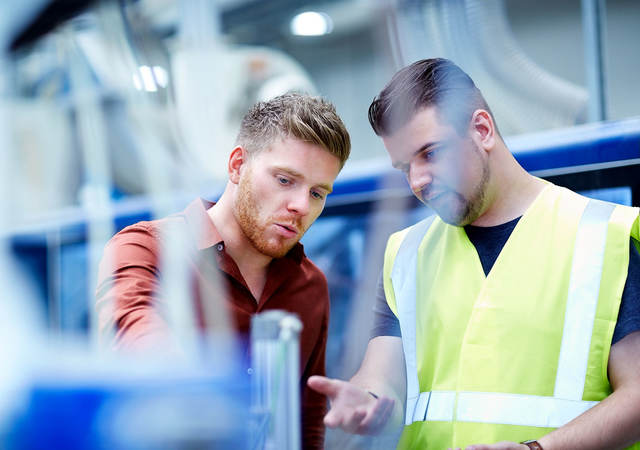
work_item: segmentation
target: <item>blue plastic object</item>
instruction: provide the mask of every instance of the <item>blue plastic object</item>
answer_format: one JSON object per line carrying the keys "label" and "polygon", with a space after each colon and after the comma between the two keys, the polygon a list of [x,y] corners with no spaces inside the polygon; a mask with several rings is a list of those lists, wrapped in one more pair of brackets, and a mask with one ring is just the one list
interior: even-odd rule
{"label": "blue plastic object", "polygon": [[36,383],[32,388],[23,411],[17,414],[0,440],[0,447],[7,450],[20,449],[63,449],[67,450],[110,449],[156,449],[197,448],[208,449],[231,448],[240,450],[249,448],[249,436],[247,430],[250,412],[250,383],[247,375],[237,374],[232,377],[217,378],[211,377],[185,379],[153,378],[135,381],[103,382],[87,380],[66,383],[45,381]]}

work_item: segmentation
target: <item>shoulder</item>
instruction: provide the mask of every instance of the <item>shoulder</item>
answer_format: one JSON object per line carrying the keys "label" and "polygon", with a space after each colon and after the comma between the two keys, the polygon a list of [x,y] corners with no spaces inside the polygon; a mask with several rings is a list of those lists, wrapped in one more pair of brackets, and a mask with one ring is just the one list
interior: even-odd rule
{"label": "shoulder", "polygon": [[609,201],[586,196],[575,192],[563,187],[552,185],[552,189],[559,201],[560,207],[556,208],[560,215],[564,215],[573,211],[581,216],[590,202],[592,206],[592,212],[599,215],[604,214],[608,219],[612,231],[620,231],[624,234],[629,235],[637,239],[640,238],[640,229],[638,225],[638,217],[640,210],[638,207],[627,206]]}
{"label": "shoulder", "polygon": [[127,226],[114,235],[107,243],[104,250],[105,256],[110,257],[112,262],[129,262],[138,260],[142,261],[151,259],[155,259],[159,251],[163,233],[166,231],[169,225],[177,224],[184,221],[175,216],[171,216],[166,218],[149,221],[143,221]]}
{"label": "shoulder", "polygon": [[142,221],[126,227],[121,230],[112,237],[106,247],[112,249],[134,245],[138,245],[144,247],[156,247],[159,236],[160,221]]}
{"label": "shoulder", "polygon": [[162,234],[172,229],[184,228],[186,222],[183,215],[177,214],[160,219],[148,221],[141,221],[124,228],[114,235],[109,242],[109,246],[120,245],[128,245],[132,244],[145,245],[151,245],[156,244],[161,239]]}
{"label": "shoulder", "polygon": [[639,208],[625,205],[615,202],[615,199],[611,198],[597,198],[600,196],[594,195],[585,195],[571,190],[567,188],[555,185],[551,185],[552,192],[566,202],[577,202],[585,205],[590,202],[593,202],[598,205],[608,205],[611,209],[616,211],[615,214],[636,217],[637,217],[639,212]]}
{"label": "shoulder", "polygon": [[389,235],[387,242],[385,253],[385,257],[390,256],[395,256],[400,246],[410,231],[414,229],[419,224],[415,224],[395,232]]}
{"label": "shoulder", "polygon": [[428,230],[433,229],[437,234],[440,227],[444,224],[435,213],[424,219],[406,228],[391,234],[388,239],[385,254],[385,262],[394,259],[405,239],[409,239],[410,243],[417,245],[421,243]]}
{"label": "shoulder", "polygon": [[134,265],[155,265],[159,247],[158,226],[157,221],[143,221],[126,227],[114,235],[107,243],[104,249],[104,253],[100,265],[102,270],[106,268],[113,269],[120,269]]}
{"label": "shoulder", "polygon": [[322,285],[327,286],[327,279],[323,271],[310,259],[306,255],[301,258],[299,267],[301,272],[300,276],[305,278],[308,282],[315,283]]}

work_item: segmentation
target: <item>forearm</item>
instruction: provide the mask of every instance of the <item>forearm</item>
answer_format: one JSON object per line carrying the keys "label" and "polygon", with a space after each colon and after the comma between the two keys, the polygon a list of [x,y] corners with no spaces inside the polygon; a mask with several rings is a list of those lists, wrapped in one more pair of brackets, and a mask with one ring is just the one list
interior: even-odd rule
{"label": "forearm", "polygon": [[615,449],[625,448],[640,440],[640,386],[629,386],[620,388],[597,405],[564,426],[543,437],[538,440],[545,450],[566,450],[578,448],[582,450]]}
{"label": "forearm", "polygon": [[640,330],[626,336],[611,347],[608,364],[608,371],[609,379],[613,388],[613,393],[598,404],[566,425],[543,437],[539,441],[545,450],[568,449],[615,449],[624,448],[640,440]]}
{"label": "forearm", "polygon": [[109,343],[105,343],[114,350],[128,352],[149,352],[152,354],[155,352],[166,354],[177,352],[177,345],[171,334],[167,324],[154,310],[140,310],[130,312],[127,316],[118,321],[118,324]]}
{"label": "forearm", "polygon": [[157,296],[159,279],[157,237],[148,226],[137,225],[128,228],[115,235],[105,247],[104,254],[99,266],[95,296],[95,307],[99,322],[100,342],[104,347],[120,350],[143,350],[156,347],[163,350],[170,339],[170,331],[165,319],[162,315],[161,299]]}
{"label": "forearm", "polygon": [[[373,345],[377,347],[375,351],[368,354],[358,372],[351,378],[350,382],[364,390],[379,396],[386,396],[394,401],[393,413],[384,431],[394,430],[403,425],[405,408],[406,392],[404,370],[404,360],[402,354],[400,338],[394,337],[383,336],[372,339]],[[385,353],[390,360],[382,363],[371,356]]]}
{"label": "forearm", "polygon": [[378,396],[383,395],[387,396],[396,400],[405,401],[400,391],[399,387],[395,387],[388,380],[378,377],[370,377],[368,374],[358,371],[349,381],[355,385]]}

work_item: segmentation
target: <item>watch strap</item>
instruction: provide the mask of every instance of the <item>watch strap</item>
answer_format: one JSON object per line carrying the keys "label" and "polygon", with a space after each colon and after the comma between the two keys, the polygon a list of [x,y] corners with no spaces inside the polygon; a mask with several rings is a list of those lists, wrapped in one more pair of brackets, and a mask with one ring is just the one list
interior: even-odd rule
{"label": "watch strap", "polygon": [[525,445],[526,445],[532,450],[544,450],[543,448],[537,440],[530,440],[526,441],[520,442]]}

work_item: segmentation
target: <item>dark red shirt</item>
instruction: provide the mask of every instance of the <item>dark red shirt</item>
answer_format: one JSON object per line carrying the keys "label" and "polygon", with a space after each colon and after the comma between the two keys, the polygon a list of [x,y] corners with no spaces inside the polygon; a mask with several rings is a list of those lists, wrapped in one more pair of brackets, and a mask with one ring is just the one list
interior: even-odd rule
{"label": "dark red shirt", "polygon": [[[220,284],[223,286],[224,302],[235,329],[242,336],[248,336],[252,314],[271,309],[283,309],[297,314],[303,324],[300,341],[302,424],[303,448],[323,448],[324,434],[323,418],[327,408],[325,398],[307,387],[306,381],[310,375],[325,375],[325,351],[327,339],[329,312],[328,288],[325,276],[305,255],[301,244],[297,244],[285,257],[272,260],[268,269],[267,280],[260,299],[254,298],[234,261],[226,252],[220,235],[207,214],[207,209],[214,204],[197,198],[181,213],[158,220],[138,223],[122,230],[108,242],[100,267],[96,294],[101,336],[112,336],[114,348],[143,351],[169,339],[170,331],[159,306],[167,300],[158,297],[161,269],[162,239],[164,231],[172,229],[172,237],[181,236],[190,248],[185,257],[190,276],[197,322],[202,329],[210,328],[212,320],[207,321],[207,306],[219,301]],[[214,282],[215,274],[221,283]]]}

